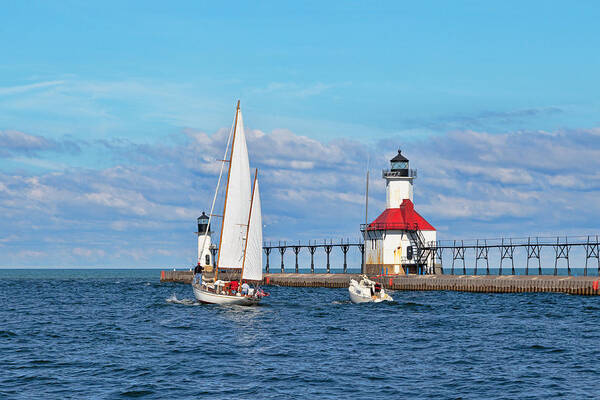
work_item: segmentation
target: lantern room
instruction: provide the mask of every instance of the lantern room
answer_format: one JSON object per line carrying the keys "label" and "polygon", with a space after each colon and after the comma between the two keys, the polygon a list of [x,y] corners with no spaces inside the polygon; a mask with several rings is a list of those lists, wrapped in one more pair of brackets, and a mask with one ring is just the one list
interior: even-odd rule
{"label": "lantern room", "polygon": [[390,171],[398,173],[401,175],[408,176],[409,162],[409,160],[401,154],[401,150],[399,148],[398,153],[395,157],[390,160],[391,165],[391,169]]}
{"label": "lantern room", "polygon": [[386,181],[386,204],[387,208],[398,208],[405,199],[413,200],[413,181],[417,174],[416,170],[409,168],[409,160],[402,154],[400,148],[397,155],[390,160],[391,168],[387,170],[382,170],[382,176]]}
{"label": "lantern room", "polygon": [[207,233],[211,233],[208,231],[210,230],[209,223],[209,217],[203,211],[201,216],[197,218],[197,226],[198,230],[197,232],[202,235]]}

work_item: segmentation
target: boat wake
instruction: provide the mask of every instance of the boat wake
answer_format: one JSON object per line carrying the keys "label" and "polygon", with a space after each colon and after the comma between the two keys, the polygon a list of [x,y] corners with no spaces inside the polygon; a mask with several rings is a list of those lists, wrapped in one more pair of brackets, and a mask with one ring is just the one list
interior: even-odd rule
{"label": "boat wake", "polygon": [[186,298],[182,299],[178,299],[176,295],[174,293],[172,296],[166,299],[166,302],[171,304],[192,305],[198,305],[202,304],[198,302],[194,299],[188,299]]}
{"label": "boat wake", "polygon": [[349,300],[341,301],[335,300],[330,303],[334,305],[347,304],[351,304],[351,301]]}

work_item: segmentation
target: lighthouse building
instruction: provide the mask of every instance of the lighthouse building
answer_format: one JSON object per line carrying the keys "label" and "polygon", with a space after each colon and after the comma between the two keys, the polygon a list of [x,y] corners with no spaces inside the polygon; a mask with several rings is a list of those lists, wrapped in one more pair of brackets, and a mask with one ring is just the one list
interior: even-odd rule
{"label": "lighthouse building", "polygon": [[365,273],[374,275],[383,274],[417,274],[432,273],[434,268],[434,253],[427,250],[431,242],[436,242],[436,229],[415,211],[413,201],[413,182],[417,175],[416,170],[409,168],[409,161],[398,149],[398,154],[390,160],[392,168],[383,171],[382,176],[386,182],[386,209],[374,221],[362,227],[365,249]]}
{"label": "lighthouse building", "polygon": [[197,218],[197,222],[198,248],[198,263],[206,269],[211,270],[212,262],[212,253],[211,251],[213,247],[211,240],[211,233],[209,222],[209,218],[203,211],[201,216]]}

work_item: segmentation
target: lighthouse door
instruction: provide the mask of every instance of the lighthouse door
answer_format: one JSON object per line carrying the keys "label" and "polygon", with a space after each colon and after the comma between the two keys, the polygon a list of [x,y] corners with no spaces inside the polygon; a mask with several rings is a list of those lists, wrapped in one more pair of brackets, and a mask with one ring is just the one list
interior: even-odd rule
{"label": "lighthouse door", "polygon": [[402,261],[402,247],[400,244],[394,251],[394,274],[399,274],[400,272],[400,268]]}

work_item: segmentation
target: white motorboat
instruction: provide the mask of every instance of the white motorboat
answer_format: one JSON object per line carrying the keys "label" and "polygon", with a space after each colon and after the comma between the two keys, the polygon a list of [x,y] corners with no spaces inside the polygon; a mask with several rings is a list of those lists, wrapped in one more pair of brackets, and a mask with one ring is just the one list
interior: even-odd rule
{"label": "white motorboat", "polygon": [[360,283],[353,279],[350,280],[349,292],[350,300],[354,303],[363,303],[374,302],[376,303],[384,301],[393,301],[393,298],[386,293],[382,285],[369,279],[365,274],[361,278]]}
{"label": "white motorboat", "polygon": [[[204,279],[199,283],[192,283],[193,292],[197,300],[204,303],[251,305],[257,304],[266,294],[257,286],[262,282],[262,219],[257,170],[251,188],[251,181],[248,152],[240,107],[238,101],[234,123],[229,136],[213,201],[208,223],[210,225],[225,163],[228,163],[227,182],[223,211],[217,261],[212,282]],[[228,281],[218,278],[221,270],[223,275],[236,276]],[[253,288],[245,285],[242,291],[242,282],[253,284]]]}

